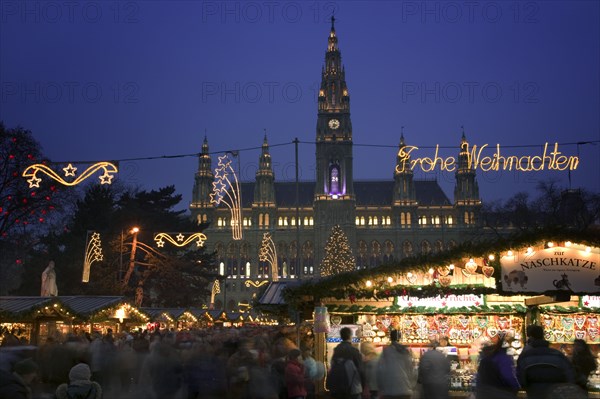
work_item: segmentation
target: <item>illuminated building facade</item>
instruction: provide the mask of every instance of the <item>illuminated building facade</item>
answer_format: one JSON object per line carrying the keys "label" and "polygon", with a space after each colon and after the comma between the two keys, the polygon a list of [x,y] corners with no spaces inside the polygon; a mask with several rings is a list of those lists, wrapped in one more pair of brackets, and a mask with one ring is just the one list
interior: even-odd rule
{"label": "illuminated building facade", "polygon": [[[398,156],[393,180],[357,181],[353,180],[353,136],[350,112],[350,100],[334,25],[332,20],[319,92],[316,131],[316,171],[315,182],[276,182],[266,134],[264,138],[255,182],[241,182],[241,220],[243,239],[234,241],[231,232],[231,212],[223,206],[216,207],[210,200],[214,179],[207,137],[203,143],[190,206],[192,217],[200,222],[210,222],[210,227],[204,231],[208,238],[206,245],[209,250],[216,250],[220,273],[227,276],[227,306],[229,310],[237,309],[237,303],[250,300],[257,289],[246,281],[272,280],[271,263],[258,259],[264,233],[270,233],[273,242],[279,280],[317,278],[320,274],[319,266],[325,255],[324,247],[335,225],[339,225],[345,234],[356,260],[356,268],[367,268],[420,253],[431,253],[451,247],[477,234],[481,204],[475,170],[467,164],[467,143],[464,133],[458,149],[453,202],[448,199],[436,180],[415,180],[411,168],[401,168],[402,159]],[[398,150],[405,146],[402,134]]]}

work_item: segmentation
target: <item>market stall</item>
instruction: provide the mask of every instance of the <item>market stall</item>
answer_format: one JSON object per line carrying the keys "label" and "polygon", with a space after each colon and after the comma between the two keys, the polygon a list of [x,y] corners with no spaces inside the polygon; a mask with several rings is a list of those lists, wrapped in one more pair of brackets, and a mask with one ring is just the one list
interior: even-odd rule
{"label": "market stall", "polygon": [[[546,337],[553,346],[568,354],[574,338],[584,339],[598,355],[598,306],[593,301],[600,288],[598,235],[579,234],[576,241],[568,241],[569,233],[553,234],[551,240],[536,235],[476,245],[468,244],[450,251],[426,257],[408,258],[396,264],[344,274],[296,288],[287,293],[287,298],[312,296],[318,308],[326,307],[329,319],[329,329],[317,328],[317,358],[328,363],[333,348],[338,344],[340,326],[352,326],[356,345],[363,341],[370,341],[380,346],[387,345],[390,327],[402,332],[401,342],[411,348],[416,367],[431,338],[448,337],[447,354],[453,357],[453,373],[450,386],[454,396],[464,396],[470,390],[477,364],[479,349],[482,343],[502,332],[511,338],[509,352],[516,361],[525,343],[525,326],[534,323],[546,326]],[[591,376],[589,388],[592,392],[599,389],[596,376]]]}
{"label": "market stall", "polygon": [[15,330],[24,343],[35,344],[41,344],[50,336],[65,336],[70,333],[101,331],[105,333],[109,327],[116,332],[120,331],[126,323],[142,322],[147,316],[129,303],[123,297],[113,296],[60,296],[58,297],[0,297],[0,326],[5,330],[11,331]]}

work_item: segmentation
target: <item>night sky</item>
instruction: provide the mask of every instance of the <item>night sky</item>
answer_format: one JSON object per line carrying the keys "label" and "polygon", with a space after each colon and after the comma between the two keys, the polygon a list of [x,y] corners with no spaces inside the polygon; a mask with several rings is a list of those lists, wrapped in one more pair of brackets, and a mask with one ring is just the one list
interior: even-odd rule
{"label": "night sky", "polygon": [[[9,127],[20,125],[31,130],[51,161],[105,161],[199,153],[206,132],[215,168],[219,151],[239,150],[239,169],[244,181],[254,180],[265,129],[270,144],[276,181],[294,180],[294,138],[299,138],[300,179],[314,180],[317,95],[333,10],[350,96],[353,128],[355,180],[392,179],[402,125],[407,144],[418,146],[419,156],[434,156],[432,146],[440,144],[442,156],[457,156],[463,126],[470,144],[500,144],[505,155],[540,155],[544,142],[559,142],[562,153],[581,157],[578,169],[570,173],[570,186],[600,192],[600,1],[493,1],[485,2],[405,1],[290,2],[150,1],[96,1],[82,2],[1,0],[0,7],[0,119]],[[195,156],[165,159],[121,161],[119,179],[144,189],[155,189],[173,184],[183,197],[182,208],[189,206],[197,163]],[[506,199],[519,191],[535,192],[536,181],[554,178],[564,187],[569,186],[568,172],[477,172],[482,201]],[[453,173],[417,173],[416,178],[437,178],[451,201],[453,197]],[[596,144],[567,145],[594,140]]]}

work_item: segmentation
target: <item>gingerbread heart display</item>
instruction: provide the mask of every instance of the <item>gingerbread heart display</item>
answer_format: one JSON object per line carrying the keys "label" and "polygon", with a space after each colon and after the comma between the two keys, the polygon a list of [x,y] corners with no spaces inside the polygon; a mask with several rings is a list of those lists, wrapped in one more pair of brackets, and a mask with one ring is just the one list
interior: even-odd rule
{"label": "gingerbread heart display", "polygon": [[574,322],[574,318],[572,317],[568,317],[564,316],[566,317],[562,317],[561,322],[562,326],[566,329],[571,329],[573,326]]}
{"label": "gingerbread heart display", "polygon": [[494,338],[498,333],[498,332],[497,328],[493,327],[488,327],[487,330],[487,334],[490,338]]}
{"label": "gingerbread heart display", "polygon": [[448,276],[450,272],[451,268],[450,270],[449,266],[442,266],[437,268],[438,274],[441,276]]}
{"label": "gingerbread heart display", "polygon": [[472,337],[475,339],[479,338],[482,334],[482,331],[478,328],[474,328],[472,331]]}
{"label": "gingerbread heart display", "polygon": [[470,318],[467,316],[466,316],[460,315],[462,316],[458,316],[458,320],[460,325],[464,328],[465,328],[468,326]]}
{"label": "gingerbread heart display", "polygon": [[476,322],[478,326],[483,328],[487,327],[487,326],[489,322],[488,318],[485,316],[477,316],[476,318]]}
{"label": "gingerbread heart display", "polygon": [[587,333],[591,340],[595,340],[598,336],[598,328],[594,327],[592,327],[587,329]]}
{"label": "gingerbread heart display", "polygon": [[461,273],[462,271],[463,276],[468,277],[470,277],[472,275],[469,271],[465,269],[461,269]]}
{"label": "gingerbread heart display", "polygon": [[415,284],[416,280],[417,282],[417,277],[416,275],[411,273],[412,274],[407,274],[406,277],[407,281],[411,284]]}
{"label": "gingerbread heart display", "polygon": [[450,285],[452,281],[452,277],[450,276],[440,276],[438,279],[439,282],[441,286],[446,287]]}
{"label": "gingerbread heart display", "polygon": [[553,326],[554,320],[549,316],[544,316],[543,320],[544,328],[547,330]]}
{"label": "gingerbread heart display", "polygon": [[598,318],[595,316],[589,316],[588,319],[588,323],[589,327],[598,327]]}
{"label": "gingerbread heart display", "polygon": [[575,337],[578,339],[584,340],[586,336],[586,332],[583,330],[579,330],[575,331]]}
{"label": "gingerbread heart display", "polygon": [[494,268],[490,266],[483,266],[482,268],[482,272],[486,277],[490,278],[494,273]]}
{"label": "gingerbread heart display", "polygon": [[505,317],[501,317],[497,320],[497,324],[500,330],[506,330],[510,325],[510,321]]}
{"label": "gingerbread heart display", "polygon": [[555,337],[557,342],[564,342],[565,338],[565,336],[564,331],[560,330],[556,330],[554,331],[554,335]]}
{"label": "gingerbread heart display", "polygon": [[477,263],[473,261],[470,261],[465,264],[465,269],[471,274],[477,273],[476,272],[478,267]]}
{"label": "gingerbread heart display", "polygon": [[584,325],[586,320],[586,316],[584,315],[576,315],[574,318],[574,322],[578,329],[582,329]]}

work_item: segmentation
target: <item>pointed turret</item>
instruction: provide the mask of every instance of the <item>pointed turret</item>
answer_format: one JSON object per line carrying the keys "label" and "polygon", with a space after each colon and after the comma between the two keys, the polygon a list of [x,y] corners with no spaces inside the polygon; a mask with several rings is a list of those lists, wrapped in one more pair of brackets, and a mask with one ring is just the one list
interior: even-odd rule
{"label": "pointed turret", "polygon": [[416,204],[416,196],[413,178],[413,172],[410,166],[410,156],[404,151],[406,146],[402,128],[396,165],[394,176],[395,183],[393,200],[395,205],[406,204]]}
{"label": "pointed turret", "polygon": [[202,223],[211,221],[214,210],[214,206],[210,203],[210,194],[212,191],[212,184],[214,177],[212,170],[211,161],[207,136],[205,135],[200,155],[198,157],[198,169],[195,175],[195,181],[193,190],[192,201],[190,208],[192,215],[197,222]]}
{"label": "pointed turret", "polygon": [[458,220],[466,225],[475,226],[479,218],[478,216],[481,205],[481,201],[479,197],[479,192],[475,169],[471,163],[471,159],[470,148],[463,129],[457,167],[455,174],[456,182],[454,192],[454,201],[458,211]]}
{"label": "pointed turret", "polygon": [[275,220],[276,211],[274,175],[266,132],[265,132],[261,154],[259,158],[259,168],[256,173],[256,182],[254,188],[253,213],[253,220],[257,220],[259,228],[269,228],[270,222]]}

